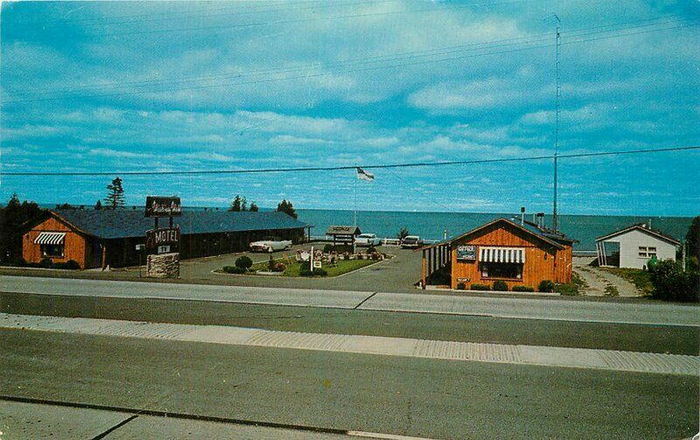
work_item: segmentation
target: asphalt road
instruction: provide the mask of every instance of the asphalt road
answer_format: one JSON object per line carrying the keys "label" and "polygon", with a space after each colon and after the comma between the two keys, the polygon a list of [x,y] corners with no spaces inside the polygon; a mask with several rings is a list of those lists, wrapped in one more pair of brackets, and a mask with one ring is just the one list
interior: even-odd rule
{"label": "asphalt road", "polygon": [[493,316],[498,317],[560,320],[571,321],[696,326],[700,325],[700,315],[698,306],[652,302],[644,303],[616,303],[585,301],[572,301],[565,298],[539,297],[500,298],[471,296],[392,293],[385,292],[279,288],[267,287],[218,286],[194,284],[176,284],[27,277],[1,276],[0,281],[0,291],[9,292],[87,296],[105,296],[135,298],[187,299],[258,304],[292,305],[370,310]]}
{"label": "asphalt road", "polygon": [[10,330],[1,330],[0,387],[3,395],[233,418],[246,420],[449,439],[489,438],[531,439],[542,438],[592,439],[687,438],[698,432],[698,377],[466,362],[208,344]]}
{"label": "asphalt road", "polygon": [[479,316],[415,313],[404,313],[351,309],[282,306],[200,301],[175,301],[151,299],[42,295],[18,293],[0,293],[0,312],[18,314],[110,319],[204,325],[225,325],[302,332],[384,336],[436,340],[585,348],[699,355],[700,327],[644,325],[526,319],[498,318]]}

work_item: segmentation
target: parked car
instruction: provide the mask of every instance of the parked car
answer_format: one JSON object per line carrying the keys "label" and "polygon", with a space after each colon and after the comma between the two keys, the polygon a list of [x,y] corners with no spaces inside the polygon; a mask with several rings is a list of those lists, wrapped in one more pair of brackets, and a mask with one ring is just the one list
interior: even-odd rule
{"label": "parked car", "polygon": [[419,236],[411,235],[407,235],[409,236],[404,237],[401,242],[401,247],[404,248],[417,248],[421,247],[423,243]]}
{"label": "parked car", "polygon": [[368,233],[364,233],[357,236],[355,242],[356,246],[364,246],[368,247],[381,245],[381,239],[374,234]]}
{"label": "parked car", "polygon": [[275,251],[285,250],[290,248],[293,242],[289,240],[282,240],[278,237],[265,237],[263,240],[252,242],[249,246],[252,252],[266,252],[271,253]]}

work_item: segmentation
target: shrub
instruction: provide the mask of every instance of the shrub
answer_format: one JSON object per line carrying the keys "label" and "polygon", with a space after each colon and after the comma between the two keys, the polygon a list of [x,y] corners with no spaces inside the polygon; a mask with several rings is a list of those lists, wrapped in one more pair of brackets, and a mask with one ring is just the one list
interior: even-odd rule
{"label": "shrub", "polygon": [[541,292],[553,292],[555,287],[554,283],[550,280],[542,280],[539,284],[537,290]]}
{"label": "shrub", "polygon": [[23,257],[15,257],[8,262],[8,265],[13,266],[20,267],[24,267],[29,265]]}
{"label": "shrub", "polygon": [[457,284],[456,288],[459,290],[466,290],[466,284],[462,282],[461,282]]}
{"label": "shrub", "polygon": [[372,252],[374,253],[371,253],[371,259],[374,260],[379,260],[380,258],[380,254],[376,252]]}
{"label": "shrub", "polygon": [[284,272],[286,269],[286,265],[283,263],[279,262],[277,263],[276,263],[272,269],[272,271],[277,272]]}
{"label": "shrub", "polygon": [[250,268],[253,264],[252,260],[247,256],[244,255],[236,259],[234,263],[236,267],[244,269],[244,271]]}
{"label": "shrub", "polygon": [[509,290],[507,285],[506,282],[499,280],[497,281],[495,281],[493,285],[493,290],[496,291],[507,291]]}
{"label": "shrub", "polygon": [[700,272],[694,271],[689,271],[683,272],[680,263],[670,260],[658,262],[650,272],[650,278],[654,289],[652,296],[660,299],[678,301],[698,301],[700,293]]}
{"label": "shrub", "polygon": [[40,261],[39,265],[40,267],[45,268],[51,268],[53,265],[53,263],[51,259],[49,258],[44,258]]}
{"label": "shrub", "polygon": [[325,244],[323,250],[324,253],[328,253],[334,251],[335,249],[333,245],[331,244]]}
{"label": "shrub", "polygon": [[446,268],[442,268],[432,273],[428,278],[426,282],[430,285],[449,285],[451,282],[451,274]]}
{"label": "shrub", "polygon": [[268,270],[270,271],[274,271],[275,262],[272,256],[272,255],[269,256],[268,265]]}
{"label": "shrub", "polygon": [[471,285],[471,290],[486,291],[492,290],[491,289],[489,285],[482,284],[478,284],[476,283]]}
{"label": "shrub", "polygon": [[308,277],[315,276],[327,276],[327,271],[321,268],[317,268],[312,271],[311,270],[307,268],[303,268],[300,272],[300,276]]}
{"label": "shrub", "polygon": [[570,296],[574,296],[579,294],[579,290],[578,286],[574,283],[566,283],[564,284],[557,284],[554,289],[554,291],[563,295]]}
{"label": "shrub", "polygon": [[377,253],[377,251],[375,247],[373,246],[369,246],[366,252],[368,254],[372,254]]}
{"label": "shrub", "polygon": [[246,272],[246,270],[247,269],[236,266],[223,266],[223,271],[227,273],[238,274],[242,274]]}
{"label": "shrub", "polygon": [[512,288],[512,291],[519,292],[534,292],[534,288],[533,287],[518,285],[517,285]]}
{"label": "shrub", "polygon": [[80,265],[74,260],[69,260],[69,261],[62,263],[55,263],[53,264],[53,268],[59,269],[76,270],[80,269]]}

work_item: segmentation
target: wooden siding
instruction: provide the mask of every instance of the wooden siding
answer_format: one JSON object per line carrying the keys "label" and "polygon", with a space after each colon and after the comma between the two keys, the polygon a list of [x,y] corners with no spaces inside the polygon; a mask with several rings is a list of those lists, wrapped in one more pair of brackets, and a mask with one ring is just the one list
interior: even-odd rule
{"label": "wooden siding", "polygon": [[461,245],[516,247],[523,247],[525,251],[525,260],[521,279],[499,279],[507,283],[509,290],[518,285],[532,287],[536,289],[542,280],[550,280],[562,283],[571,282],[571,247],[566,246],[564,250],[559,250],[553,246],[520,230],[501,223],[485,229],[472,236],[466,237],[453,243],[451,259],[451,286],[454,290],[459,283],[464,283],[468,289],[471,284],[486,284],[492,286],[494,281],[500,278],[482,278],[482,274],[479,260],[480,256],[477,251],[477,260],[473,262],[457,261],[456,248]]}
{"label": "wooden siding", "polygon": [[[86,268],[90,259],[91,251],[86,237],[55,218],[51,217],[38,225],[28,232],[23,235],[22,251],[24,260],[28,262],[37,263],[45,258],[49,258],[54,262],[58,263],[73,260],[79,264],[81,268]],[[39,244],[35,244],[34,241],[41,232],[62,232],[66,233],[64,244],[64,257],[44,257],[41,253],[41,249]]]}
{"label": "wooden siding", "polygon": [[[120,238],[101,241],[97,238],[77,231],[67,224],[55,217],[51,217],[23,235],[23,258],[28,262],[38,263],[44,258],[41,254],[40,245],[33,243],[37,236],[42,232],[65,232],[64,257],[50,257],[53,262],[65,262],[71,260],[76,260],[82,269],[101,266],[102,244],[106,245],[106,255],[105,264],[111,267],[120,267],[144,264],[145,256],[143,252],[135,249],[136,244],[145,244],[145,232],[143,237]],[[243,251],[247,250],[250,242],[260,240],[268,236],[276,236],[286,240],[291,240],[296,244],[304,240],[304,228],[299,229],[265,230],[204,234],[183,234],[180,243],[180,253],[182,259],[195,258]]]}

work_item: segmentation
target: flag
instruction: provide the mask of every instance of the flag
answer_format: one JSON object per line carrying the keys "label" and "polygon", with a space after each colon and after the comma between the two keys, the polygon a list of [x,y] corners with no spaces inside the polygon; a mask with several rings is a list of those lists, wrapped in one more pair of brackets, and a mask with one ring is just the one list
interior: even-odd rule
{"label": "flag", "polygon": [[357,167],[357,178],[363,180],[369,181],[373,181],[374,179],[374,175],[366,171],[361,168]]}

